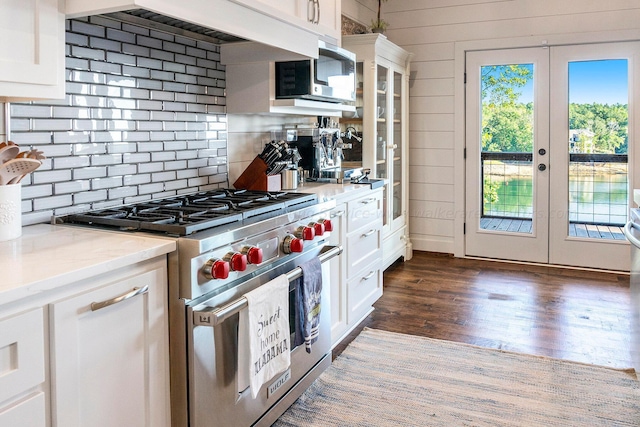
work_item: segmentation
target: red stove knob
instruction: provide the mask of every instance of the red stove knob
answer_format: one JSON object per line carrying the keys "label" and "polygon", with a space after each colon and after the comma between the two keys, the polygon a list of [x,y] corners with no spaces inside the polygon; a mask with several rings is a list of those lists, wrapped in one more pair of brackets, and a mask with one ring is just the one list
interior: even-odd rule
{"label": "red stove knob", "polygon": [[263,259],[263,252],[261,248],[254,246],[247,246],[242,249],[242,253],[246,255],[249,264],[258,264],[262,263]]}
{"label": "red stove knob", "polygon": [[245,271],[247,266],[247,256],[244,254],[236,252],[230,252],[225,256],[224,260],[230,264],[231,270],[236,271]]}
{"label": "red stove knob", "polygon": [[333,227],[332,223],[330,219],[321,219],[317,221],[325,226],[324,227],[324,228],[326,232],[330,232],[333,231]]}
{"label": "red stove knob", "polygon": [[315,236],[323,236],[323,235],[325,231],[325,225],[319,221],[317,222],[311,223],[310,222],[309,227],[313,227]]}
{"label": "red stove knob", "polygon": [[304,247],[303,240],[293,235],[286,235],[283,241],[283,253],[288,254],[295,252],[302,252]]}
{"label": "red stove knob", "polygon": [[299,227],[298,227],[295,233],[295,237],[299,238],[303,240],[313,240],[315,236],[315,232],[314,228],[307,226],[301,226]]}
{"label": "red stove knob", "polygon": [[228,278],[230,270],[230,266],[228,262],[217,258],[213,258],[208,260],[206,264],[202,267],[202,272],[205,277],[209,279],[224,279]]}

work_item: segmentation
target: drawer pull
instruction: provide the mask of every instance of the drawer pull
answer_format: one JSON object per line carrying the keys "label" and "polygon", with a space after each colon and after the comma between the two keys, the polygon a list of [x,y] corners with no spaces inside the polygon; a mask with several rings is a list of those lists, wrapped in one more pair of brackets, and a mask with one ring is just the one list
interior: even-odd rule
{"label": "drawer pull", "polygon": [[332,218],[339,217],[343,216],[345,212],[346,211],[342,210],[340,211],[339,211],[331,213],[330,217]]}
{"label": "drawer pull", "polygon": [[364,204],[368,204],[376,201],[376,198],[366,198],[368,199],[361,200],[360,203]]}
{"label": "drawer pull", "polygon": [[375,233],[376,231],[375,229],[371,229],[371,230],[367,232],[362,234],[361,237],[361,238],[365,238]]}
{"label": "drawer pull", "polygon": [[366,281],[370,279],[375,275],[376,271],[373,271],[373,269],[370,273],[365,276],[362,277],[361,281]]}
{"label": "drawer pull", "polygon": [[110,306],[134,297],[140,295],[147,293],[149,289],[148,285],[141,288],[135,287],[130,291],[124,294],[105,301],[99,302],[91,302],[91,310],[94,311]]}

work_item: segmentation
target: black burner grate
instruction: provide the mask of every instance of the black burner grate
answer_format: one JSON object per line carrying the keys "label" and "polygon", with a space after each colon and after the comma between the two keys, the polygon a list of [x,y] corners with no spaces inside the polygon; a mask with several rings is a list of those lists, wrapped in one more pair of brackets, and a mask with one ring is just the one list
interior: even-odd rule
{"label": "black burner grate", "polygon": [[116,227],[121,229],[151,231],[183,236],[199,231],[237,222],[265,219],[316,204],[318,199],[315,194],[280,192],[271,192],[225,189],[214,190],[143,202],[133,205],[129,205],[55,218],[57,223],[80,223],[92,225]]}

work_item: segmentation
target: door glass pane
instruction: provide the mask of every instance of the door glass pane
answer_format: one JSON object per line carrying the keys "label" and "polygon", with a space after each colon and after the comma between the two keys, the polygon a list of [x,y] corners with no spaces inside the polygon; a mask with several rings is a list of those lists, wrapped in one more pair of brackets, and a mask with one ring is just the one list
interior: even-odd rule
{"label": "door glass pane", "polygon": [[402,75],[397,72],[393,72],[393,106],[391,111],[389,111],[387,116],[393,125],[392,131],[394,148],[393,152],[393,202],[392,219],[399,218],[402,214],[403,209],[402,200],[402,178],[403,172],[402,167],[403,163],[402,156],[403,151],[402,142],[402,137],[403,125],[401,121],[402,117],[402,108],[403,104],[402,91]]}
{"label": "door glass pane", "polygon": [[533,64],[488,65],[481,67],[481,149],[482,209],[480,229],[521,233],[531,233],[534,195],[533,180],[534,121],[533,88]]}
{"label": "door glass pane", "polygon": [[627,220],[628,180],[628,61],[624,59],[570,62],[568,67],[569,95],[569,178],[569,216],[568,231],[571,236],[603,239],[624,239],[621,228]]}
{"label": "door glass pane", "polygon": [[[388,129],[387,116],[385,113],[387,107],[388,69],[378,64],[377,69],[376,92],[376,104],[374,113],[376,118],[376,144],[375,151],[376,173],[376,178],[389,179],[394,178],[389,176],[387,158],[388,149],[387,142]],[[391,192],[388,187],[390,184],[386,184],[383,194],[383,224],[388,224],[387,207],[389,202],[388,198]]]}

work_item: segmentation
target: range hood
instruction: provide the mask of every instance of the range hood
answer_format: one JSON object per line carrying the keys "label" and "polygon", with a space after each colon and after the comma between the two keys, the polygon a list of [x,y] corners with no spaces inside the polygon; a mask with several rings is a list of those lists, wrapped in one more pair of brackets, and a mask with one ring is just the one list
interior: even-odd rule
{"label": "range hood", "polygon": [[267,14],[260,10],[234,0],[102,0],[98,2],[94,0],[66,0],[66,18],[73,18],[101,14],[107,14],[118,19],[125,15],[134,19],[143,19],[148,23],[194,34],[201,34],[214,39],[221,43],[229,43],[242,40],[256,42],[311,58],[317,58],[319,35],[298,26],[282,17]]}

